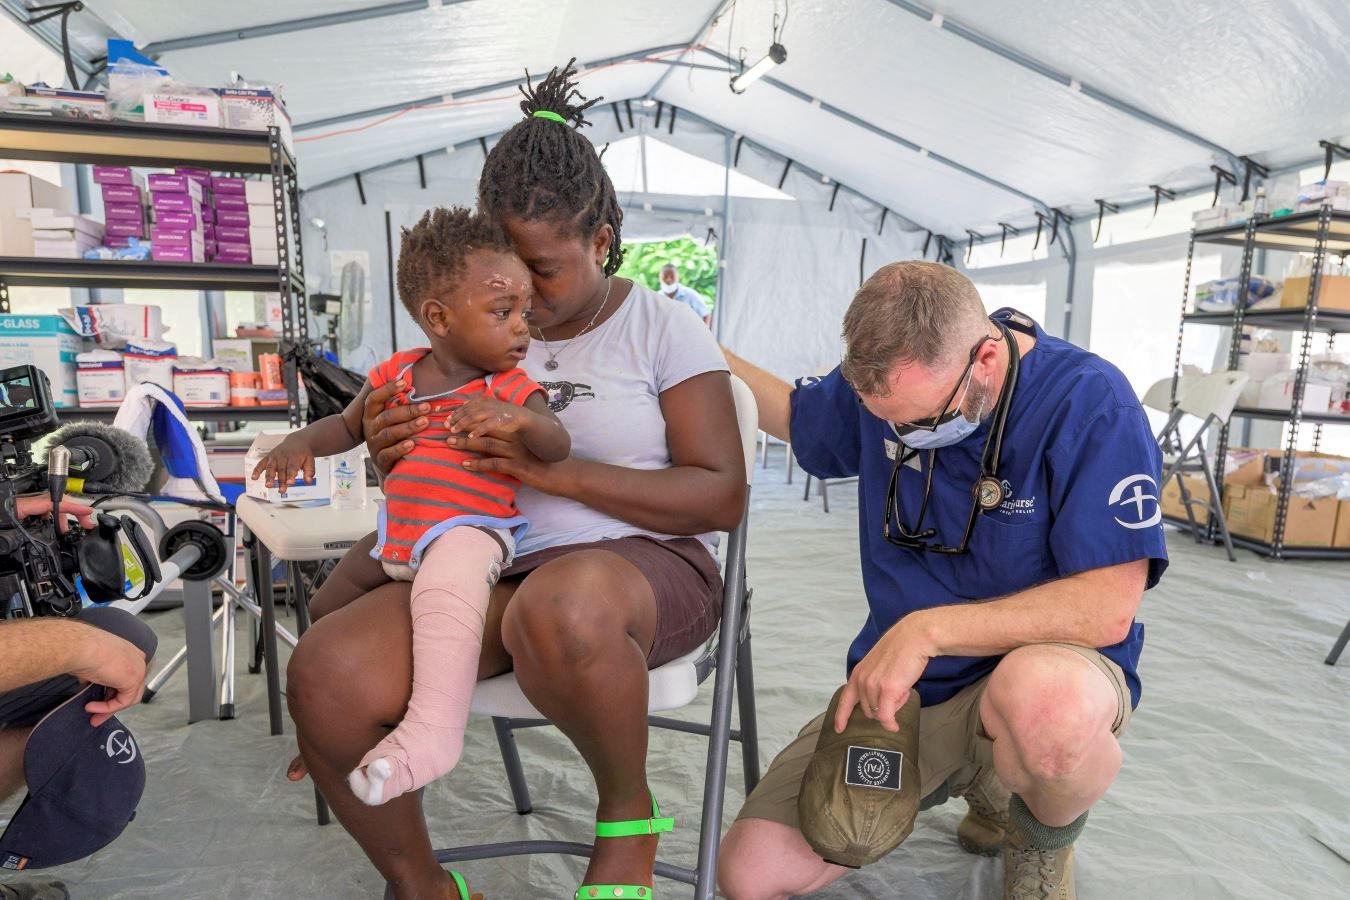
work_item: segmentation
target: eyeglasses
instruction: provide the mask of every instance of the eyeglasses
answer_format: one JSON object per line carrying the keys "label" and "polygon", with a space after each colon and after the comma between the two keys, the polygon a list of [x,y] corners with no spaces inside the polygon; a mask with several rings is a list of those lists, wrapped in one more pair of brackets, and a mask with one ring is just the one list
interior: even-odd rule
{"label": "eyeglasses", "polygon": [[991,336],[985,336],[980,339],[970,351],[967,365],[940,409],[938,415],[915,422],[904,422],[896,426],[898,433],[913,431],[935,431],[945,420],[949,420],[959,413],[959,404],[957,410],[951,411],[950,407],[964,384],[968,387],[977,355],[985,342],[996,340]]}
{"label": "eyeglasses", "polygon": [[[890,543],[899,547],[942,554],[957,555],[966,553],[977,519],[984,512],[998,507],[1004,499],[1004,489],[998,477],[1002,441],[1020,366],[1018,348],[1005,327],[999,325],[1010,348],[1006,375],[982,454],[980,476],[972,487],[972,505],[960,544],[955,547],[939,543],[928,543],[937,533],[936,527],[923,528],[931,491],[937,450],[928,450],[923,498],[913,529],[905,525],[900,504],[899,480],[901,469],[921,452],[900,444],[888,486],[882,536]],[[996,338],[984,337],[972,348],[967,374],[960,379],[944,406],[944,411],[929,424],[925,423],[906,426],[915,430],[935,430],[973,368],[976,355],[985,342]]]}

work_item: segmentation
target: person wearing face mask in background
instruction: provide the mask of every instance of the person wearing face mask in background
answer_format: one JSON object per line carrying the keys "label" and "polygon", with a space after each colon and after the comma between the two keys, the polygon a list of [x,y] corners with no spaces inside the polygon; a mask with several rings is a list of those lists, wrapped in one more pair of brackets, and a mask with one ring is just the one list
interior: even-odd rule
{"label": "person wearing face mask in background", "polygon": [[1124,375],[1099,357],[1049,335],[1027,316],[1007,308],[988,316],[973,284],[956,270],[930,262],[905,262],[884,266],[860,288],[844,318],[845,359],[832,373],[791,385],[724,350],[733,372],[752,386],[764,431],[790,443],[803,469],[820,478],[859,477],[861,560],[869,613],[847,656],[848,677],[833,722],[818,716],[773,762],[724,840],[719,863],[719,885],[729,900],[766,900],[810,894],[849,872],[813,851],[814,822],[799,817],[797,794],[823,728],[842,732],[855,705],[888,731],[897,732],[896,714],[914,688],[919,695],[918,770],[924,808],[961,795],[970,806],[956,836],[966,851],[1004,858],[1004,898],[1074,898],[1073,841],[1121,768],[1120,736],[1141,696],[1137,669],[1144,629],[1134,618],[1144,591],[1156,584],[1168,564],[1158,501],[1161,456],[1145,415]]}
{"label": "person wearing face mask in background", "polygon": [[674,264],[667,263],[662,269],[660,275],[660,291],[663,295],[686,305],[698,315],[706,325],[711,326],[711,316],[712,306],[701,294],[689,287],[680,283],[677,268]]}

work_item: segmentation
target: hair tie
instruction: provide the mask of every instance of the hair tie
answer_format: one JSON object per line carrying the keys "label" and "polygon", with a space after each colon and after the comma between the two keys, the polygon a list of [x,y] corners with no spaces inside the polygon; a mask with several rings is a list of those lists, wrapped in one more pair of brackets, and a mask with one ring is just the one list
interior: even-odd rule
{"label": "hair tie", "polygon": [[566,124],[566,119],[557,113],[550,110],[537,110],[531,114],[535,117],[547,119],[555,121],[559,123]]}

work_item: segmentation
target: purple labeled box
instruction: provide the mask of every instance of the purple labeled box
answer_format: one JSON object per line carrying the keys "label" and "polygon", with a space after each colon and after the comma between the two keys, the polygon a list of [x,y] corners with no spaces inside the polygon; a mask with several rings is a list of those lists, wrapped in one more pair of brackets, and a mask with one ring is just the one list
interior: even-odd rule
{"label": "purple labeled box", "polygon": [[195,243],[201,243],[201,238],[195,232],[165,228],[157,226],[151,229],[151,237],[153,246],[189,246]]}
{"label": "purple labeled box", "polygon": [[200,183],[185,175],[153,174],[148,177],[148,186],[152,194],[186,194],[198,202],[202,201],[202,188]]}
{"label": "purple labeled box", "polygon": [[129,167],[94,165],[92,171],[93,182],[103,185],[109,184],[134,185],[135,182],[132,171]]}
{"label": "purple labeled box", "polygon": [[240,211],[248,213],[248,205],[246,196],[242,194],[222,194],[214,198],[214,206],[217,210]]}
{"label": "purple labeled box", "polygon": [[202,235],[204,240],[213,241],[216,239],[215,226],[209,219],[204,219],[201,225]]}
{"label": "purple labeled box", "polygon": [[146,233],[146,227],[143,221],[121,220],[114,219],[105,224],[105,235],[109,237],[144,237]]}
{"label": "purple labeled box", "polygon": [[246,229],[249,225],[249,216],[248,211],[228,210],[216,208],[215,221],[218,233],[221,226]]}
{"label": "purple labeled box", "polygon": [[215,258],[217,253],[217,243],[213,240],[203,240],[203,246],[206,260],[211,260]]}
{"label": "purple labeled box", "polygon": [[152,261],[204,262],[201,244],[194,245],[166,246],[152,243],[151,252]]}
{"label": "purple labeled box", "polygon": [[250,242],[249,228],[245,227],[235,227],[216,224],[213,231],[214,239],[223,244],[230,243],[241,244],[247,246]]}
{"label": "purple labeled box", "polygon": [[110,224],[114,221],[121,221],[144,222],[145,218],[145,208],[139,204],[127,203],[110,203],[105,203],[105,217]]}
{"label": "purple labeled box", "polygon": [[188,232],[198,231],[200,223],[198,217],[192,213],[167,212],[159,214],[156,221],[157,230]]}
{"label": "purple labeled box", "polygon": [[199,218],[202,223],[209,223],[213,224],[215,220],[215,209],[210,205],[203,203],[200,210]]}
{"label": "purple labeled box", "polygon": [[243,178],[223,177],[213,177],[211,181],[211,185],[213,192],[217,195],[238,195],[243,196],[246,190],[244,186],[245,183]]}
{"label": "purple labeled box", "polygon": [[152,206],[157,213],[170,212],[186,212],[196,215],[200,214],[200,202],[187,194],[163,193],[152,193]]}
{"label": "purple labeled box", "polygon": [[212,176],[210,171],[205,169],[189,167],[176,167],[174,171],[176,175],[182,175],[188,177],[199,184],[204,192],[211,187]]}
{"label": "purple labeled box", "polygon": [[143,201],[142,191],[138,185],[130,184],[106,184],[101,186],[102,196],[105,203],[125,203],[141,205]]}
{"label": "purple labeled box", "polygon": [[217,243],[215,256],[215,260],[220,262],[249,264],[252,260],[251,251],[247,245]]}

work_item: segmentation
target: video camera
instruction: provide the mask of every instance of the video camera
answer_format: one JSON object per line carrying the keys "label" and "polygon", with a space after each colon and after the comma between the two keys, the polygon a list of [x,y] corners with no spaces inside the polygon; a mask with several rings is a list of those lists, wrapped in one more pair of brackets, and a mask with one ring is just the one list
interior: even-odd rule
{"label": "video camera", "polygon": [[[52,448],[45,465],[33,464],[31,443],[60,427],[45,374],[31,365],[0,369],[0,619],[51,615],[72,616],[87,602],[100,605],[126,596],[128,561],[145,573],[144,592],[161,579],[157,558],[144,532],[134,518],[97,513],[97,527],[87,531],[73,524],[63,535],[57,525],[59,504],[68,487],[96,488],[109,486],[70,478],[70,471],[114,471],[118,464],[116,451],[98,438]],[[54,504],[52,516],[21,521],[15,508],[18,496],[46,490]]]}

